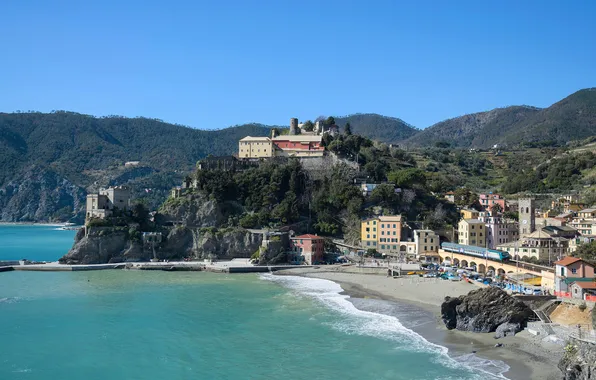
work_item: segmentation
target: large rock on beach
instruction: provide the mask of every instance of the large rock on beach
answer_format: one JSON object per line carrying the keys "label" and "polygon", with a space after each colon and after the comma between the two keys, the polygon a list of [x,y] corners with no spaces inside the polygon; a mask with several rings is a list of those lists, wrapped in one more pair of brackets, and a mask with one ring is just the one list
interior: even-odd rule
{"label": "large rock on beach", "polygon": [[592,343],[590,340],[586,341],[575,339],[570,339],[565,348],[565,353],[558,365],[559,368],[563,374],[563,380],[583,380],[596,379],[596,343]]}
{"label": "large rock on beach", "polygon": [[534,314],[528,306],[521,301],[512,297],[502,290],[495,287],[488,287],[472,291],[466,295],[455,297],[446,297],[441,307],[441,313],[442,319],[448,329],[457,329],[462,331],[481,332],[488,333],[497,331],[496,338],[514,334],[520,331],[526,326],[527,322]]}

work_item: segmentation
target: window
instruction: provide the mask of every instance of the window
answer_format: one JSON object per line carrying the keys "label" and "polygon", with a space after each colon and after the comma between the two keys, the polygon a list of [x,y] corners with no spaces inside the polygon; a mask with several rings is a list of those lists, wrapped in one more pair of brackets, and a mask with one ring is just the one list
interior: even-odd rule
{"label": "window", "polygon": [[434,242],[432,237],[430,240],[430,243],[433,243]]}
{"label": "window", "polygon": [[370,232],[370,228],[368,226],[366,229],[366,232]]}
{"label": "window", "polygon": [[381,228],[384,228],[384,224],[381,224]]}
{"label": "window", "polygon": [[396,235],[396,231],[393,231],[393,235]]}
{"label": "window", "polygon": [[376,221],[373,221],[373,225],[376,225]]}
{"label": "window", "polygon": [[385,249],[385,245],[381,245],[381,249]]}
{"label": "window", "polygon": [[393,228],[396,228],[396,224],[393,224]]}
{"label": "window", "polygon": [[367,234],[367,239],[371,238],[370,237],[370,234]]}
{"label": "window", "polygon": [[577,273],[577,269],[573,268],[571,270],[572,274],[576,274]]}
{"label": "window", "polygon": [[427,251],[427,246],[424,246],[424,251]]}
{"label": "window", "polygon": [[425,243],[427,243],[427,239],[425,237],[424,242]]}
{"label": "window", "polygon": [[393,249],[396,250],[397,250],[397,246],[395,245],[393,245]]}
{"label": "window", "polygon": [[373,227],[373,231],[376,231],[376,227]]}
{"label": "window", "polygon": [[381,235],[384,235],[384,232],[386,231],[381,231]]}
{"label": "window", "polygon": [[372,242],[368,241],[367,244],[367,246],[370,246],[370,243]]}

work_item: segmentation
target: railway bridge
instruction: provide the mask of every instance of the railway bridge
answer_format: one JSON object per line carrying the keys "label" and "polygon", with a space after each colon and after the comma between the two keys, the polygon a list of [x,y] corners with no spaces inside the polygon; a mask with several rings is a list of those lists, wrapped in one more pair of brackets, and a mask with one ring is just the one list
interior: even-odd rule
{"label": "railway bridge", "polygon": [[519,274],[527,274],[542,277],[541,286],[554,289],[554,269],[538,265],[517,261],[511,260],[504,262],[488,259],[481,257],[459,253],[449,252],[439,248],[439,254],[442,261],[448,260],[455,265],[462,267],[468,267],[475,266],[478,273],[485,273],[492,270],[496,275]]}

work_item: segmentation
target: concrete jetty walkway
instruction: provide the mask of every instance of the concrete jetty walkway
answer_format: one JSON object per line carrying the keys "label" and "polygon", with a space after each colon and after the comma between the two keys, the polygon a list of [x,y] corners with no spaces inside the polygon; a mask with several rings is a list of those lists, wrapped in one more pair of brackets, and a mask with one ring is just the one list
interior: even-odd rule
{"label": "concrete jetty walkway", "polygon": [[209,262],[199,261],[148,262],[137,262],[98,264],[70,265],[62,264],[55,262],[30,264],[20,263],[17,265],[4,266],[0,272],[13,270],[20,271],[87,271],[117,269],[144,270],[183,271],[208,271],[222,273],[249,273],[270,272],[287,269],[298,268],[310,268],[315,266],[297,265],[283,265],[259,266],[251,264],[249,259],[235,259],[230,261]]}

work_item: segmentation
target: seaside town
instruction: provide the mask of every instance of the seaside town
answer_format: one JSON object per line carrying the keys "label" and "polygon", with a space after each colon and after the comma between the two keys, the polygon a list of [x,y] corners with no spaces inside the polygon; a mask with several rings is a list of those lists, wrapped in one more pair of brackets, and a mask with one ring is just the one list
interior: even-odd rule
{"label": "seaside town", "polygon": [[4,76],[0,115],[0,322],[2,326],[0,380],[47,379],[331,379],[596,380],[596,137],[595,2],[484,2],[464,3],[374,2],[187,2],[97,3],[6,2],[0,6],[6,58],[0,61]]}
{"label": "seaside town", "polygon": [[[165,203],[158,210],[150,210],[133,198],[133,189],[126,185],[110,186],[86,195],[85,224],[80,228],[69,223],[62,228],[78,230],[73,249],[57,263],[21,262],[3,262],[1,270],[33,270],[38,271],[124,269],[237,273],[266,272],[324,278],[336,281],[346,287],[363,286],[391,297],[441,308],[441,317],[447,328],[468,331],[495,332],[495,337],[503,338],[523,331],[543,343],[545,339],[561,348],[572,339],[591,345],[596,343],[591,314],[596,302],[596,279],[594,262],[583,258],[590,255],[596,240],[596,205],[587,204],[578,193],[558,194],[550,198],[528,195],[511,199],[492,192],[474,193],[466,189],[429,194],[437,203],[433,212],[408,209],[404,202],[416,202],[413,193],[427,191],[415,184],[411,167],[374,179],[362,164],[361,151],[341,149],[352,139],[360,139],[362,146],[370,143],[351,133],[349,124],[340,129],[333,118],[302,123],[292,117],[287,129],[272,128],[270,136],[246,136],[239,140],[237,154],[225,156],[208,156],[197,163],[196,172],[186,177],[181,186],[173,187]],[[353,215],[346,216],[344,211],[328,216],[329,224],[312,222],[313,204],[319,202],[314,195],[334,174],[339,170],[348,202],[359,199]],[[241,199],[245,210],[253,197],[256,205],[264,201],[265,180],[276,175],[276,170],[289,170],[291,174],[280,177],[276,185],[290,189],[271,203],[272,212],[263,217],[258,210],[239,214],[226,212],[232,199]],[[247,177],[256,190],[225,198],[239,180],[264,170],[265,177]],[[476,314],[473,324],[457,308],[460,302],[474,304],[481,309],[468,311]],[[455,217],[450,224],[428,218],[445,209],[451,210]],[[397,147],[389,146],[389,155],[402,154]],[[283,203],[293,199],[294,204],[279,210]],[[392,203],[399,204],[404,212],[397,212]],[[319,219],[324,210],[315,209]],[[352,217],[352,225],[342,222]],[[502,299],[504,292],[514,297]]]}

